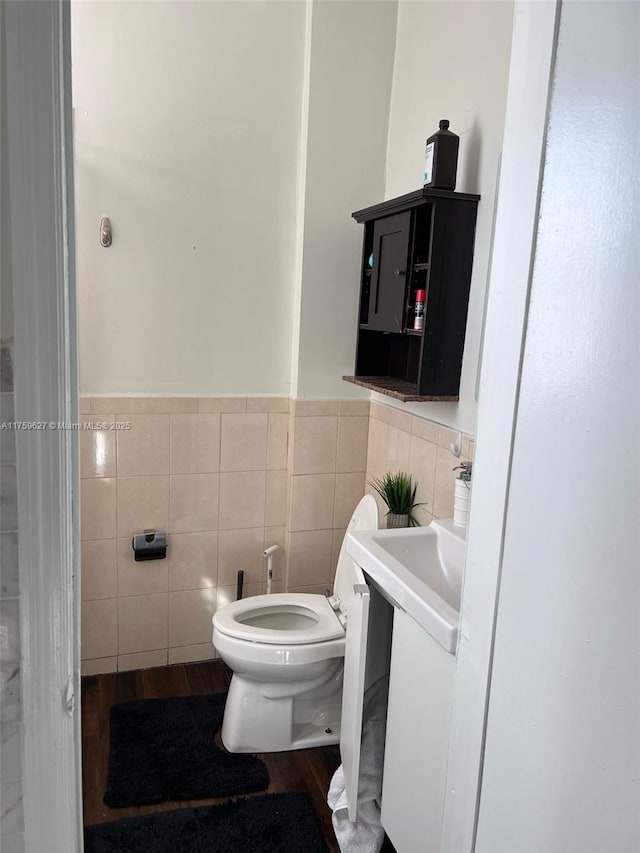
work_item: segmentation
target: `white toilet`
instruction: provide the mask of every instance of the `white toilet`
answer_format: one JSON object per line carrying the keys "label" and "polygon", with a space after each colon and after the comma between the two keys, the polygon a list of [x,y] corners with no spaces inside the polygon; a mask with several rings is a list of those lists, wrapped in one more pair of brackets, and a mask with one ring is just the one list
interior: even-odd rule
{"label": "white toilet", "polygon": [[[333,595],[286,593],[250,597],[225,605],[213,616],[213,643],[220,656],[233,671],[221,733],[223,743],[230,752],[264,752],[288,750],[339,743],[345,644],[349,607],[354,597],[353,585],[365,583],[363,573],[348,555],[343,540],[338,561]],[[347,530],[369,530],[378,528],[378,510],[373,496],[365,496],[355,509]]]}

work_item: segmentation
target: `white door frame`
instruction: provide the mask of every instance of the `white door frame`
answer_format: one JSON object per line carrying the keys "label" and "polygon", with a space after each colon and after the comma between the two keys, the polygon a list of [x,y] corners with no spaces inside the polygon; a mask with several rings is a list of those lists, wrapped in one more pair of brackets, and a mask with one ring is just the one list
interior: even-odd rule
{"label": "white door frame", "polygon": [[496,617],[516,415],[543,171],[547,125],[561,0],[516,0],[501,172],[480,379],[477,442],[460,627],[441,848],[445,853],[467,853],[474,850],[481,787],[484,745]]}
{"label": "white door frame", "polygon": [[57,426],[59,422],[74,424],[78,418],[74,256],[70,54],[70,9],[67,0],[4,3],[11,246],[14,299],[16,420],[45,424],[45,429],[17,431],[19,534],[19,564],[24,740],[23,800],[26,850],[33,853],[80,853],[82,846],[81,747],[79,704],[79,517],[77,433]]}
{"label": "white door frame", "polygon": [[[506,125],[480,389],[478,440],[451,737],[442,849],[450,853],[473,851],[482,769],[483,744],[514,424],[541,184],[548,103],[554,57],[560,0],[516,0]],[[77,395],[71,127],[69,0],[5,3],[12,241],[15,297],[16,420],[77,422]],[[74,431],[46,430],[38,434],[18,433],[18,483],[21,526],[20,563],[25,741],[24,807],[27,849],[32,853],[78,853],[82,852],[81,741],[79,722],[79,522],[77,436]]]}

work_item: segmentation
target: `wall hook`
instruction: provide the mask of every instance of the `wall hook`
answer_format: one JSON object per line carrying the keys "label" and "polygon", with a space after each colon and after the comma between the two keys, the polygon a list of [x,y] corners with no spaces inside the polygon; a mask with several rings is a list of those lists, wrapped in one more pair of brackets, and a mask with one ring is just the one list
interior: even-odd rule
{"label": "wall hook", "polygon": [[101,217],[100,226],[99,238],[101,247],[107,248],[112,245],[112,228],[110,218],[106,216]]}
{"label": "wall hook", "polygon": [[449,449],[452,454],[457,458],[461,456],[463,441],[463,435],[461,431],[458,431],[456,438],[455,443],[449,444]]}

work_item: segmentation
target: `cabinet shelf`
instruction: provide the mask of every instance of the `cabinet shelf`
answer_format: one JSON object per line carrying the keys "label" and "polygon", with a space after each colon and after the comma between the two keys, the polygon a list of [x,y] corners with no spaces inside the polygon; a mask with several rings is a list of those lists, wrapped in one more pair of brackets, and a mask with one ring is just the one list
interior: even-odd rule
{"label": "cabinet shelf", "polygon": [[460,399],[458,395],[426,395],[418,393],[418,388],[416,384],[390,377],[374,376],[370,377],[364,376],[343,376],[342,379],[352,384],[360,386],[394,398],[404,402],[417,401],[443,401],[456,402]]}
{"label": "cabinet shelf", "polygon": [[[418,330],[407,328],[405,328],[400,331],[394,332],[394,334],[410,335],[413,336],[420,337],[424,334],[422,330]],[[360,330],[370,330],[371,327],[367,324],[362,323],[358,325]]]}

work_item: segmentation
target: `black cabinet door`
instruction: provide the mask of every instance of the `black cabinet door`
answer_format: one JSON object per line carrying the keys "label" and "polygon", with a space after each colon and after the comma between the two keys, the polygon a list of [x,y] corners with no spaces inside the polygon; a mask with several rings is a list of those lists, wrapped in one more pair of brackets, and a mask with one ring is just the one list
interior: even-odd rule
{"label": "black cabinet door", "polygon": [[405,299],[411,217],[411,211],[386,217],[375,222],[374,229],[373,249],[374,259],[368,319],[368,327],[374,330],[392,332],[402,332],[404,324]]}

